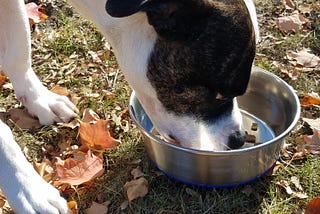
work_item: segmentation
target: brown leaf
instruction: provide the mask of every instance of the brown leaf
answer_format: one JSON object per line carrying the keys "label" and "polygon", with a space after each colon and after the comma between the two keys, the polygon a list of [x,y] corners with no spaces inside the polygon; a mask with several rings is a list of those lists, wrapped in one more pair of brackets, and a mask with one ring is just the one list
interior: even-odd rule
{"label": "brown leaf", "polygon": [[76,119],[73,120],[68,123],[57,123],[62,127],[74,129],[80,126],[80,122]]}
{"label": "brown leaf", "polygon": [[279,180],[281,181],[276,182],[277,185],[285,189],[288,195],[292,195],[301,199],[304,199],[308,197],[305,193],[300,192],[296,192],[292,190],[288,181],[284,180]]}
{"label": "brown leaf", "polygon": [[301,13],[304,14],[310,14],[313,8],[313,5],[311,4],[301,3],[303,4],[299,4],[299,8],[298,8]]}
{"label": "brown leaf", "polygon": [[114,99],[116,96],[116,94],[112,92],[108,91],[104,91],[105,93],[105,98],[109,100]]}
{"label": "brown leaf", "polygon": [[124,186],[125,191],[126,191],[129,202],[133,201],[133,200],[138,198],[140,197],[144,197],[148,192],[148,182],[145,178],[141,177],[139,179],[130,181],[131,182],[126,182],[126,184]]}
{"label": "brown leaf", "polygon": [[144,173],[142,172],[140,167],[139,166],[137,167],[131,171],[131,175],[133,176],[133,179],[136,179],[141,177],[144,176]]}
{"label": "brown leaf", "polygon": [[1,86],[8,82],[9,80],[10,79],[6,76],[0,73],[0,86]]}
{"label": "brown leaf", "polygon": [[305,211],[305,214],[319,214],[320,206],[320,198],[318,197],[319,198],[315,198],[310,201]]}
{"label": "brown leaf", "polygon": [[299,31],[302,27],[302,25],[306,23],[309,20],[302,15],[298,13],[296,13],[290,16],[279,17],[276,22],[280,30],[286,33],[295,32]]}
{"label": "brown leaf", "polygon": [[36,129],[41,127],[42,126],[37,119],[36,119],[30,115],[27,111],[27,109],[10,109],[9,111],[10,117],[15,124],[22,129]]}
{"label": "brown leaf", "polygon": [[84,110],[83,115],[82,122],[88,123],[92,123],[97,121],[101,119],[100,118],[96,112],[95,113],[92,109],[88,109],[88,108]]}
{"label": "brown leaf", "polygon": [[71,214],[78,214],[79,212],[78,208],[77,203],[76,201],[69,201],[67,204],[68,207],[71,212]]}
{"label": "brown leaf", "polygon": [[53,92],[59,95],[66,96],[68,96],[70,94],[67,88],[59,86],[55,86],[50,90]]}
{"label": "brown leaf", "polygon": [[277,161],[273,168],[272,167],[272,171],[271,169],[270,172],[269,171],[268,176],[271,176],[275,174],[278,170],[279,169],[284,165],[280,162],[278,161]]}
{"label": "brown leaf", "polygon": [[280,74],[282,74],[288,77],[292,80],[297,80],[297,79],[299,75],[299,73],[296,69],[288,71],[287,69],[280,69],[279,72],[280,70]]}
{"label": "brown leaf", "polygon": [[88,51],[88,54],[91,56],[94,63],[102,63],[101,59],[99,57],[98,53],[93,51]]}
{"label": "brown leaf", "polygon": [[282,3],[285,8],[285,9],[290,10],[294,10],[296,6],[295,5],[292,1],[293,0],[282,0]]}
{"label": "brown leaf", "polygon": [[57,158],[58,162],[56,164],[57,174],[59,178],[58,185],[64,183],[72,185],[79,185],[84,183],[90,181],[99,176],[104,172],[103,163],[103,159],[101,155],[97,156],[93,155],[89,149],[87,154],[83,155],[83,158],[79,159],[71,158],[64,160]]}
{"label": "brown leaf", "polygon": [[300,183],[300,181],[298,177],[294,176],[292,176],[290,180],[299,191],[303,191],[303,189]]}
{"label": "brown leaf", "polygon": [[288,195],[294,194],[293,193],[293,192],[289,184],[286,180],[281,180],[275,183],[278,184],[276,185],[283,187],[286,191]]}
{"label": "brown leaf", "polygon": [[315,68],[316,66],[320,64],[320,58],[317,56],[309,52],[311,51],[311,50],[307,48],[302,48],[297,52],[291,51],[287,56],[289,60],[294,60],[294,64],[299,67],[311,68]]}
{"label": "brown leaf", "polygon": [[37,163],[35,162],[34,161],[33,166],[38,173],[42,178],[48,182],[52,181],[53,177],[54,179],[55,174],[51,161],[50,161],[46,158],[44,158],[41,163]]}
{"label": "brown leaf", "polygon": [[315,129],[313,131],[313,135],[305,136],[304,135],[304,139],[306,143],[305,147],[306,151],[310,153],[311,154],[320,154],[320,131],[319,131]]}
{"label": "brown leaf", "polygon": [[108,200],[107,202],[106,202],[102,204],[101,204],[94,202],[92,204],[90,207],[91,208],[86,209],[85,212],[87,214],[107,214],[108,210],[108,207],[110,203]]}
{"label": "brown leaf", "polygon": [[309,125],[311,129],[315,129],[319,131],[320,131],[320,118],[312,119],[306,118],[302,118],[303,121],[309,124]]}
{"label": "brown leaf", "polygon": [[79,132],[80,138],[84,146],[86,146],[91,149],[96,150],[94,151],[102,150],[102,151],[108,148],[114,148],[120,142],[112,137],[108,128],[109,121],[105,120],[98,120],[97,122],[93,123],[88,123],[82,122],[80,123]]}
{"label": "brown leaf", "polygon": [[81,97],[79,97],[76,93],[70,92],[70,98],[71,102],[75,105],[77,105],[81,99]]}
{"label": "brown leaf", "polygon": [[25,6],[30,23],[30,24],[34,24],[39,23],[42,21],[43,21],[49,17],[45,14],[39,11],[39,9],[42,7],[32,2],[25,5]]}
{"label": "brown leaf", "polygon": [[314,93],[305,93],[303,98],[300,99],[300,103],[301,105],[306,107],[314,105],[320,105],[320,98],[318,94]]}

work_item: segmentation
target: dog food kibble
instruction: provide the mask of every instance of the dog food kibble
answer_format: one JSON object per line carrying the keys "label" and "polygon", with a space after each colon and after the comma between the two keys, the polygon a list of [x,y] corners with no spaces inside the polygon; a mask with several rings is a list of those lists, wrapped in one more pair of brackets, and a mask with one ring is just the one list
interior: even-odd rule
{"label": "dog food kibble", "polygon": [[251,128],[252,131],[257,131],[258,129],[258,124],[256,123],[252,123]]}
{"label": "dog food kibble", "polygon": [[247,134],[245,136],[245,141],[249,143],[255,143],[256,141],[256,136],[255,135]]}

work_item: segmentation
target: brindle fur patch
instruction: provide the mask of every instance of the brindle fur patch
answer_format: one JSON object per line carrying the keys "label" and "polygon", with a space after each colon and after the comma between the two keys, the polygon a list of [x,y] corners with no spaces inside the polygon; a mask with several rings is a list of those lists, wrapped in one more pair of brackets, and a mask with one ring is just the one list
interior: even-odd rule
{"label": "brindle fur patch", "polygon": [[[249,13],[243,0],[224,0],[220,1],[204,0],[154,0],[145,7],[149,22],[155,29],[159,36],[149,60],[147,76],[157,93],[158,98],[168,111],[174,112],[178,115],[194,115],[199,119],[209,121],[223,115],[230,114],[233,107],[232,98],[243,94],[246,90],[255,53],[255,43],[254,32]],[[216,99],[218,92],[223,96],[224,100]]]}

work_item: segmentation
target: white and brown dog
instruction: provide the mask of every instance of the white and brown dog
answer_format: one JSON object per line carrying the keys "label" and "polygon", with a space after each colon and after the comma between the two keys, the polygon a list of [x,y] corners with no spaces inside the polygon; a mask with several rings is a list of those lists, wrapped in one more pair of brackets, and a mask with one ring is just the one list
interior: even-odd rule
{"label": "white and brown dog", "polygon": [[[251,68],[255,53],[255,45],[258,35],[258,27],[253,0],[68,0],[77,10],[96,25],[112,45],[119,64],[125,76],[159,133],[169,141],[179,141],[183,146],[207,150],[224,150],[241,146],[244,142],[241,130],[241,116],[235,98],[245,92],[249,79]],[[3,71],[12,81],[17,98],[25,105],[30,113],[38,118],[42,124],[64,121],[76,116],[77,109],[66,97],[62,97],[48,91],[36,76],[31,67],[31,42],[28,22],[23,0],[0,0],[0,62]],[[0,121],[0,186],[16,213],[68,213],[65,200],[59,196],[58,191],[39,176],[25,158],[7,125]]]}

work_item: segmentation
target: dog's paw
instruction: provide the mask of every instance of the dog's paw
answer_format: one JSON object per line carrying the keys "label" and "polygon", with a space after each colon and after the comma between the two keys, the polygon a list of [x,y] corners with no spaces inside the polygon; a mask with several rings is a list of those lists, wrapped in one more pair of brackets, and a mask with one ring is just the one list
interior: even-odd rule
{"label": "dog's paw", "polygon": [[66,96],[62,96],[54,93],[44,88],[41,94],[37,94],[36,99],[33,99],[34,95],[27,94],[21,98],[20,96],[20,100],[27,108],[29,113],[34,116],[38,117],[39,121],[42,125],[46,125],[51,124],[55,122],[66,122],[73,118],[77,117],[78,111],[76,107]]}
{"label": "dog's paw", "polygon": [[43,86],[41,82],[32,69],[30,69],[21,76],[11,75],[10,77],[13,83],[15,93],[17,97],[28,110],[28,112],[34,116],[38,117],[41,124],[46,125],[51,124],[55,122],[66,122],[73,118],[77,116],[78,111],[76,107],[67,97],[56,94],[50,91],[45,87]]}
{"label": "dog's paw", "polygon": [[7,125],[0,120],[0,164],[0,187],[12,208],[17,213],[34,214],[38,213],[45,214],[68,214],[68,208],[65,199],[60,196],[58,190],[44,180],[34,169],[24,156],[21,149],[15,141],[10,129]]}
{"label": "dog's paw", "polygon": [[38,213],[55,214],[65,214],[69,213],[69,212],[66,200],[60,196],[58,190],[40,178],[40,179],[32,177],[26,177],[22,181],[25,183],[20,183],[20,188],[16,190],[18,191],[16,196],[8,199],[10,204],[13,208],[16,213],[27,213],[34,214]]}

